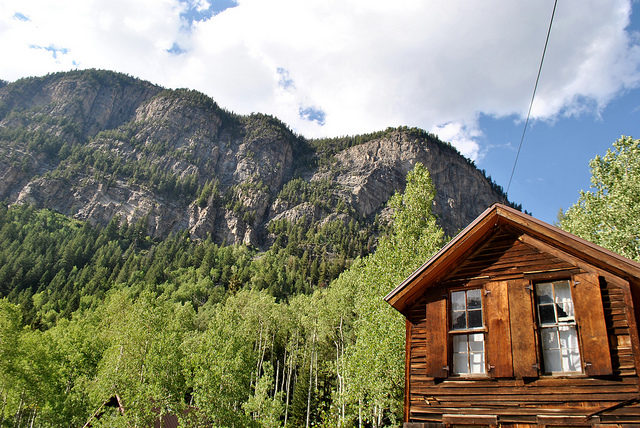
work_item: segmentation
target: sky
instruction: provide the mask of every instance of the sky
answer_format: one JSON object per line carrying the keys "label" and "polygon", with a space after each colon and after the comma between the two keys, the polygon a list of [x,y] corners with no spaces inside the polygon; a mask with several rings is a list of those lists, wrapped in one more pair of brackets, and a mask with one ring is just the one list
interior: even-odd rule
{"label": "sky", "polygon": [[453,144],[505,189],[509,188],[509,199],[542,220],[553,223],[559,210],[569,208],[590,185],[589,159],[603,154],[621,134],[640,138],[640,3],[636,0],[559,0],[529,123],[511,183],[510,178],[527,115],[554,4],[554,0],[524,0],[510,3],[500,0],[114,0],[3,0],[0,4],[0,79],[12,82],[20,78],[74,69],[97,68],[122,72],[170,88],[191,88],[209,95],[222,107],[240,114],[259,112],[276,115],[296,132],[310,138],[352,135],[403,125],[420,127]]}

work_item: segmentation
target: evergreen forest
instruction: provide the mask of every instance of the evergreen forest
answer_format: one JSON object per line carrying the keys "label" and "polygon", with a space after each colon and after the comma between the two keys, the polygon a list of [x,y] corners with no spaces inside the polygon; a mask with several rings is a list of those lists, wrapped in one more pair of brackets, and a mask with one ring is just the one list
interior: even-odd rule
{"label": "evergreen forest", "polygon": [[[406,190],[390,198],[393,221],[375,244],[376,251],[367,255],[374,244],[358,227],[338,222],[312,228],[284,221],[275,224],[273,233],[280,238],[264,253],[243,245],[221,246],[208,239],[192,240],[187,233],[174,234],[160,241],[145,234],[144,222],[128,224],[115,217],[106,227],[93,226],[48,210],[38,210],[28,205],[0,205],[0,426],[133,426],[149,426],[167,414],[178,418],[183,426],[369,426],[398,425],[402,419],[404,372],[404,319],[381,298],[442,246],[445,237],[431,211],[434,191],[427,169],[419,164],[408,174]],[[304,189],[291,189],[289,197],[305,197]]]}

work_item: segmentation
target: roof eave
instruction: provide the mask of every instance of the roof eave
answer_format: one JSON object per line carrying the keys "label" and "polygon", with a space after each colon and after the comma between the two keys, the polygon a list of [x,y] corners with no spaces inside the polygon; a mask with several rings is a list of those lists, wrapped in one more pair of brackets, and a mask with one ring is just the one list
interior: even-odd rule
{"label": "roof eave", "polygon": [[640,278],[640,264],[528,215],[501,204],[495,204],[488,208],[446,245],[387,295],[384,299],[396,309],[403,313],[412,296],[418,293],[448,272],[445,268],[450,266],[472,249],[492,228],[500,223],[509,225],[559,248],[571,255],[581,258],[591,264],[622,278]]}
{"label": "roof eave", "polygon": [[469,248],[469,243],[473,244],[477,239],[477,235],[483,235],[487,232],[487,228],[493,227],[492,221],[496,219],[498,204],[494,204],[488,208],[464,229],[460,232],[448,243],[399,285],[386,295],[384,299],[395,308],[403,313],[404,304],[407,299],[407,294],[411,294],[409,285],[424,274],[427,270],[432,271],[441,266],[457,253],[462,253]]}

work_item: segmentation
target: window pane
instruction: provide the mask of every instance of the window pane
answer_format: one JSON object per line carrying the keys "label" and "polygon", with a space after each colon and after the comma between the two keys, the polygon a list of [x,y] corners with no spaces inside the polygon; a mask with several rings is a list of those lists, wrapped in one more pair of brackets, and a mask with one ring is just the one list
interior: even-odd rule
{"label": "window pane", "polygon": [[557,311],[559,320],[574,319],[574,312],[569,283],[568,281],[558,281],[554,283],[555,289],[555,302],[557,306]]}
{"label": "window pane", "polygon": [[473,310],[468,312],[469,317],[468,328],[471,328],[482,327],[483,324],[482,319],[482,311],[480,310]]}
{"label": "window pane", "polygon": [[477,353],[473,353],[470,355],[471,365],[470,370],[471,368],[471,373],[478,374],[485,373],[484,354],[484,352],[479,352]]}
{"label": "window pane", "polygon": [[[450,337],[452,341],[451,345],[453,349],[452,362],[452,374],[462,375],[486,373],[484,349],[484,333],[464,334],[458,334],[452,333]],[[481,289],[474,289],[470,290],[451,292],[451,322],[453,330],[477,329],[483,327],[482,298],[482,293]]]}
{"label": "window pane", "polygon": [[453,374],[469,374],[469,369],[468,354],[464,353],[453,353]]}
{"label": "window pane", "polygon": [[555,318],[555,314],[553,305],[540,305],[539,307],[540,323],[543,324],[555,324],[556,320]]}
{"label": "window pane", "polygon": [[562,368],[561,356],[559,350],[544,350],[543,352],[544,366],[547,373],[555,372],[559,372],[563,371]]}
{"label": "window pane", "polygon": [[453,336],[453,352],[456,353],[467,353],[468,351],[467,339],[467,335],[462,334],[457,334]]}
{"label": "window pane", "polygon": [[574,309],[571,293],[570,280],[561,280],[548,283],[536,284],[537,304],[540,324],[546,328],[540,328],[540,335],[543,352],[544,368],[547,373],[578,372],[582,371],[579,347],[579,341],[575,324]]}
{"label": "window pane", "polygon": [[581,372],[581,364],[580,357],[579,353],[577,349],[562,349],[562,359],[563,371],[572,372]]}
{"label": "window pane", "polygon": [[542,342],[542,346],[544,350],[559,349],[558,337],[557,336],[556,328],[545,328],[541,330]]}
{"label": "window pane", "polygon": [[538,304],[546,304],[553,303],[553,292],[551,283],[541,283],[536,285],[536,290],[537,300]]}
{"label": "window pane", "polygon": [[471,290],[467,291],[467,308],[470,309],[480,309],[481,307],[481,290],[479,289],[473,289],[475,290]]}
{"label": "window pane", "polygon": [[578,349],[578,341],[577,332],[575,326],[558,326],[560,341],[560,347],[563,348]]}
{"label": "window pane", "polygon": [[484,351],[484,335],[480,333],[478,334],[473,334],[469,335],[469,347],[472,352],[475,352]]}
{"label": "window pane", "polygon": [[452,309],[454,311],[464,311],[465,309],[465,292],[463,291],[460,291],[451,293]]}
{"label": "window pane", "polygon": [[452,315],[452,328],[455,329],[467,329],[466,314],[463,310],[462,312],[453,312]]}

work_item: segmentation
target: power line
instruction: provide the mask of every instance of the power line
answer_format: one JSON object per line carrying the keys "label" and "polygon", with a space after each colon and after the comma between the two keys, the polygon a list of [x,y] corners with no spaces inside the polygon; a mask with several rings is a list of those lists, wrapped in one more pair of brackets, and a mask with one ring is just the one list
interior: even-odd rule
{"label": "power line", "polygon": [[542,55],[536,80],[530,104],[517,153],[511,173],[507,188],[506,194],[508,197],[508,194],[512,180],[520,153],[522,147],[528,124],[538,84],[540,77],[543,64],[546,52],[551,30],[553,22],[557,4],[557,0],[555,0],[554,5],[546,38]]}

